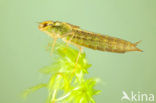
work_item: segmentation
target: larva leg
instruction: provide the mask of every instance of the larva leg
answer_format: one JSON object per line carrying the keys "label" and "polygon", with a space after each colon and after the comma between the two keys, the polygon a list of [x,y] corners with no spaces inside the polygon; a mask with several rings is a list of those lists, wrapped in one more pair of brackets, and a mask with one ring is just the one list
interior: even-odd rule
{"label": "larva leg", "polygon": [[75,66],[73,72],[73,74],[76,70],[78,62],[79,59],[83,49],[81,46],[77,45],[76,45],[79,49],[78,55],[76,59]]}
{"label": "larva leg", "polygon": [[[50,54],[52,57],[52,55],[54,48],[55,45],[58,38],[59,38],[56,34],[50,33],[47,34],[52,38],[53,38],[53,42],[51,46],[50,44],[51,47]],[[49,47],[49,44],[48,45]]]}
{"label": "larva leg", "polygon": [[71,41],[74,35],[72,32],[72,36],[68,41],[68,43],[66,43],[66,46],[69,46],[69,44]]}
{"label": "larva leg", "polygon": [[77,67],[78,61],[82,52],[82,47],[81,46],[74,43],[71,43],[72,38],[74,37],[74,33],[70,32],[72,33],[64,34],[65,36],[64,37],[68,35],[72,35],[70,39],[69,40],[65,40],[65,42],[68,44],[65,46],[69,46],[67,45],[72,44],[76,46],[79,50],[78,56],[77,56],[74,69],[73,72],[74,73]]}
{"label": "larva leg", "polygon": [[69,45],[74,35],[75,34],[71,32],[66,34],[65,34],[61,37],[64,38],[67,36],[71,35],[70,39],[69,40],[65,40],[66,44],[66,46],[70,46]]}
{"label": "larva leg", "polygon": [[53,51],[57,40],[56,36],[53,40],[53,42],[50,54],[52,56]]}

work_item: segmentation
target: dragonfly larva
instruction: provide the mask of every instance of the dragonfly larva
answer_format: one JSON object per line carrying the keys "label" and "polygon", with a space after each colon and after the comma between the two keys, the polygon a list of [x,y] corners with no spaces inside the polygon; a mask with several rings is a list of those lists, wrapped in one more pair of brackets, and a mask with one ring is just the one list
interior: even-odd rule
{"label": "dragonfly larva", "polygon": [[103,35],[96,33],[90,32],[80,29],[80,27],[78,26],[73,25],[68,23],[56,21],[46,21],[39,24],[39,28],[40,30],[45,32],[54,39],[53,48],[55,44],[55,43],[58,38],[60,38],[64,41],[71,44],[79,46],[82,46],[96,50],[112,52],[119,53],[124,53],[130,51],[138,51],[142,52],[142,50],[136,47],[139,42],[133,43],[132,43],[128,41],[113,37],[105,35]]}

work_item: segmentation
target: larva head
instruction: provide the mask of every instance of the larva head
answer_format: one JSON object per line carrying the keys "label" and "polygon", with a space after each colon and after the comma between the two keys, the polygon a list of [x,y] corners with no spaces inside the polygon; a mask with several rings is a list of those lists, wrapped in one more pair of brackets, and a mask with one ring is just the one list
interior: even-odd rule
{"label": "larva head", "polygon": [[53,28],[51,27],[55,24],[54,23],[53,21],[43,21],[45,22],[41,22],[38,27],[39,29],[39,30],[43,31],[47,31],[48,29]]}

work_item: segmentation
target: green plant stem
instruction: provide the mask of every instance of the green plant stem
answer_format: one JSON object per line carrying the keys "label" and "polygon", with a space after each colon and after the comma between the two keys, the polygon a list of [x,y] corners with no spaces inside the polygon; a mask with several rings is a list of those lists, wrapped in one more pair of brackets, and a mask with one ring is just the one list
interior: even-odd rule
{"label": "green plant stem", "polygon": [[55,101],[57,90],[58,89],[55,89],[52,95],[52,103],[55,103],[56,99]]}

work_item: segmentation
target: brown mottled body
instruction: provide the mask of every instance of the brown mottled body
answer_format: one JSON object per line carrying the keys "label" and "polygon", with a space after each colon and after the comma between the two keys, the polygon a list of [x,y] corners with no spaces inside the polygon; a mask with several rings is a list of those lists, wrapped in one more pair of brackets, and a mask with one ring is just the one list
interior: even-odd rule
{"label": "brown mottled body", "polygon": [[142,51],[135,46],[140,42],[132,43],[128,41],[113,37],[105,35],[98,34],[96,33],[90,32],[80,29],[80,27],[78,26],[73,25],[68,23],[56,21],[57,22],[50,21],[46,21],[41,23],[40,22],[39,28],[40,30],[45,32],[55,40],[53,41],[56,41],[58,37],[59,38],[63,39],[64,41],[69,43],[74,44],[81,46],[87,47],[96,50],[105,51],[119,53],[124,53],[130,51]]}
{"label": "brown mottled body", "polygon": [[106,51],[110,52],[123,53],[130,51],[143,51],[139,49],[136,46],[136,44],[134,44],[128,41],[113,37],[105,35],[102,35],[90,32],[80,30],[80,29],[75,28],[72,30],[74,35],[73,36],[73,37],[71,35],[67,36],[68,41],[70,37],[72,37],[71,42],[82,46],[90,48],[95,50]]}

